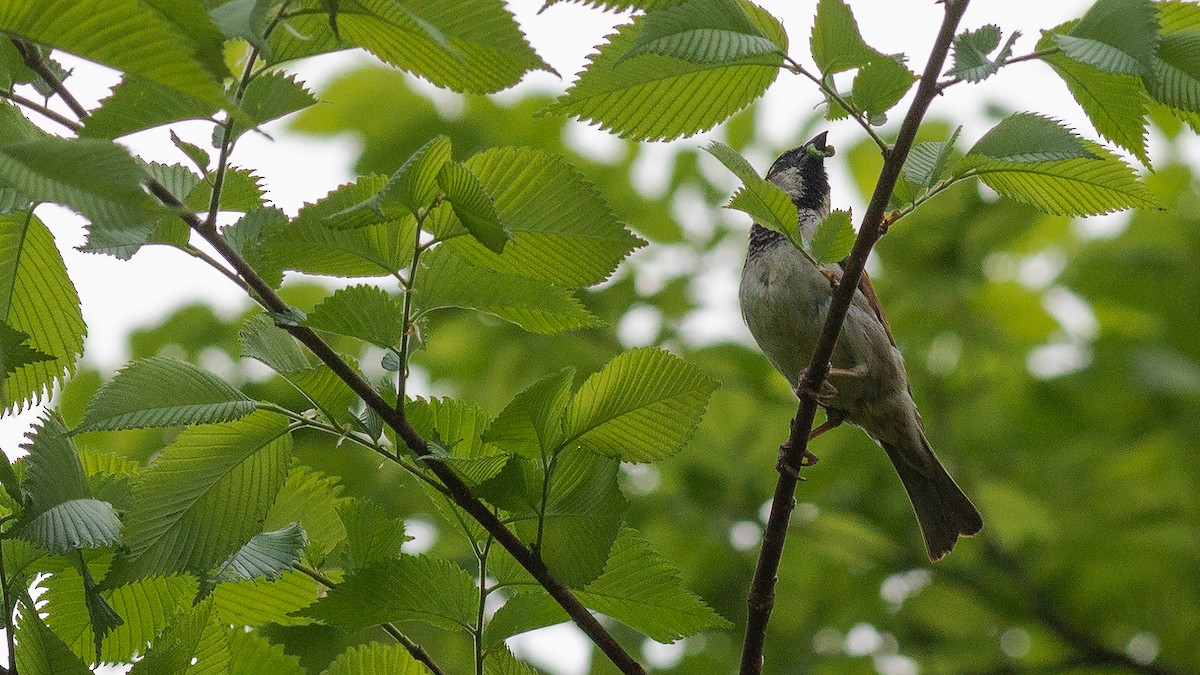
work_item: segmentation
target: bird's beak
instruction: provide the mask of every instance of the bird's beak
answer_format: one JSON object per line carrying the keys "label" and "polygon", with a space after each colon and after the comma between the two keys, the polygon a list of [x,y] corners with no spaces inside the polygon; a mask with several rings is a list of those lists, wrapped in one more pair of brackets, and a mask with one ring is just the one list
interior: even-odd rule
{"label": "bird's beak", "polygon": [[809,141],[806,145],[817,150],[824,152],[827,148],[826,141],[828,132],[822,132]]}

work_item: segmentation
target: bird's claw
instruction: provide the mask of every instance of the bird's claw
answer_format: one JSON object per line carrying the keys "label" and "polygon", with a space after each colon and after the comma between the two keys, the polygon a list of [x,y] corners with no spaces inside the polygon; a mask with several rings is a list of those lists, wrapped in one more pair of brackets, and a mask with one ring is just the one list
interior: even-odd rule
{"label": "bird's claw", "polygon": [[820,460],[817,456],[805,449],[803,453],[799,458],[799,465],[792,464],[789,460],[792,448],[790,442],[786,442],[780,446],[776,468],[778,472],[786,474],[798,480],[805,480],[799,474],[799,469],[816,464]]}
{"label": "bird's claw", "polygon": [[837,389],[827,380],[823,380],[819,386],[815,391],[811,389],[807,382],[807,368],[800,376],[795,392],[798,397],[802,399],[808,396],[812,396],[820,404],[824,406],[829,404],[838,393]]}

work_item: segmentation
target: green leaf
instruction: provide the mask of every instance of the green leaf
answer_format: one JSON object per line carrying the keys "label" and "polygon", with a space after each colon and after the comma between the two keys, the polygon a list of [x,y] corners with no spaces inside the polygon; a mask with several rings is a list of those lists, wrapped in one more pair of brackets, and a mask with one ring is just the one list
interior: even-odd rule
{"label": "green leaf", "polygon": [[386,622],[409,620],[422,621],[447,630],[465,629],[474,626],[478,600],[478,590],[471,575],[451,561],[434,557],[405,555],[397,559],[382,560],[353,572],[315,604],[300,613],[347,631],[355,631]]}
{"label": "green leaf", "polygon": [[348,559],[347,570],[362,568],[379,561],[400,558],[402,544],[411,538],[405,535],[404,523],[400,519],[388,517],[385,511],[379,505],[368,499],[360,498],[340,504],[337,511],[346,532],[346,554]]}
{"label": "green leaf", "polygon": [[140,165],[124,149],[109,141],[93,139],[67,139],[49,137],[0,146],[0,184],[7,185],[38,201],[50,201],[66,205],[94,222],[116,225],[131,225],[156,215],[161,210],[142,188],[146,176]]}
{"label": "green leaf", "polygon": [[125,518],[126,555],[117,561],[119,578],[180,571],[205,572],[222,561],[258,532],[258,527],[284,483],[291,454],[291,439],[284,417],[258,411],[238,421],[187,428],[145,470],[135,484],[130,508]]}
{"label": "green leaf", "polygon": [[321,591],[317,582],[303,573],[293,571],[284,573],[279,579],[271,581],[262,578],[221,583],[212,592],[212,600],[222,620],[227,623],[240,626],[261,626],[274,623],[284,626],[308,625],[312,620],[289,615],[294,612],[315,603]]}
{"label": "green leaf", "polygon": [[988,24],[974,31],[965,31],[956,36],[953,42],[953,65],[947,74],[970,82],[979,82],[997,72],[1011,56],[1016,39],[1020,36],[1020,31],[1014,31],[998,54],[993,58],[988,57],[1000,45],[1001,31],[999,26]]}
{"label": "green leaf", "polygon": [[856,234],[851,223],[851,211],[833,210],[822,219],[815,229],[811,244],[812,255],[818,262],[830,264],[840,262],[849,254],[854,245]]}
{"label": "green leaf", "polygon": [[613,359],[600,371],[587,379],[572,399],[566,417],[564,435],[572,441],[599,453],[631,462],[647,462],[665,458],[679,451],[691,436],[702,417],[709,398],[718,384],[689,363],[667,352],[651,348],[627,351]]}
{"label": "green leaf", "polygon": [[864,42],[850,8],[843,0],[819,0],[810,40],[811,53],[822,75],[826,75],[861,67],[883,55],[869,46]]}
{"label": "green leaf", "polygon": [[1157,11],[1161,34],[1166,34],[1180,31],[1200,29],[1200,6],[1189,0],[1161,0],[1154,5]]}
{"label": "green leaf", "polygon": [[728,146],[718,141],[712,141],[704,148],[742,180],[744,185],[731,198],[725,207],[745,212],[761,225],[786,236],[799,248],[804,249],[798,225],[798,212],[793,202],[776,184],[760,177],[750,164],[739,154]]}
{"label": "green leaf", "polygon": [[916,186],[927,189],[939,181],[950,164],[951,159],[955,153],[955,143],[962,129],[958,126],[947,141],[929,142],[922,142],[914,145],[906,159],[903,169],[904,178]]}
{"label": "green leaf", "polygon": [[439,135],[428,142],[409,157],[391,177],[381,191],[365,204],[380,213],[393,215],[396,207],[401,206],[407,209],[415,217],[423,217],[424,211],[432,204],[440,189],[438,177],[444,165],[451,161],[451,140],[443,135]]}
{"label": "green leaf", "polygon": [[64,553],[76,549],[121,545],[120,524],[111,504],[94,499],[76,449],[61,418],[55,413],[48,413],[29,436],[30,442],[22,447],[29,453],[25,463],[25,477],[20,487],[24,503],[20,520],[20,536],[54,553]]}
{"label": "green leaf", "polygon": [[[304,109],[317,103],[317,99],[291,75],[280,72],[268,72],[256,76],[247,87],[240,107],[257,127],[270,121]],[[249,129],[238,124],[235,133],[235,138]]]}
{"label": "green leaf", "polygon": [[636,45],[648,17],[635,17],[634,23],[621,26],[600,49],[574,84],[547,109],[545,113],[577,117],[592,122],[625,138],[640,140],[670,140],[704,131],[723,121],[758,98],[777,77],[782,56],[787,50],[787,37],[778,21],[764,10],[748,3],[741,5],[757,31],[775,45],[775,51],[715,63],[693,62],[652,53],[624,60],[625,55]]}
{"label": "green leaf", "polygon": [[1172,108],[1193,113],[1200,113],[1200,30],[1190,30],[1163,35],[1154,72],[1156,76],[1152,82],[1147,82],[1147,89],[1153,99]]}
{"label": "green leaf", "polygon": [[518,660],[511,653],[506,645],[493,645],[487,651],[484,662],[483,675],[539,675],[533,667]]}
{"label": "green leaf", "polygon": [[[241,39],[259,49],[265,59],[270,60],[272,51],[271,45],[264,39],[270,18],[268,13],[274,4],[273,0],[232,0],[209,10],[209,16],[224,36],[231,39]],[[287,32],[286,28],[276,33]]]}
{"label": "green leaf", "polygon": [[19,410],[27,404],[40,402],[44,393],[63,381],[64,376],[74,372],[76,359],[82,353],[85,330],[79,299],[50,231],[33,213],[24,212],[0,216],[0,320],[15,332],[28,336],[22,343],[37,353],[49,355],[53,359],[28,362],[11,371],[6,367],[0,393],[0,411]]}
{"label": "green leaf", "polygon": [[93,397],[76,431],[87,431],[176,426],[225,422],[241,418],[255,411],[255,402],[233,387],[209,372],[189,363],[163,357],[151,357],[131,362],[110,381],[101,387]]}
{"label": "green leaf", "polygon": [[1060,76],[1099,134],[1121,147],[1127,149],[1144,164],[1150,163],[1146,145],[1146,117],[1149,99],[1142,81],[1135,76],[1110,74],[1092,66],[1074,61],[1059,53],[1054,53],[1041,58]]}
{"label": "green leaf", "polygon": [[[338,13],[338,25],[342,38],[367,50],[384,61],[425,79],[438,86],[469,93],[492,93],[513,85],[529,70],[549,68],[530,48],[511,14],[501,4],[484,0],[412,0],[402,4],[388,0],[359,0],[362,11]],[[327,26],[320,26],[321,32],[332,33]]]}
{"label": "green leaf", "polygon": [[323,671],[321,675],[428,675],[428,669],[420,663],[401,645],[374,642],[349,648],[341,654]]}
{"label": "green leaf", "polygon": [[[497,255],[472,237],[455,236],[444,244],[468,262],[503,273],[540,279],[568,288],[590,286],[607,278],[625,256],[644,242],[624,228],[593,184],[560,156],[529,148],[496,148],[477,154],[465,162],[493,198],[499,218],[514,236]],[[468,233],[446,207],[434,211],[425,222],[429,230],[442,238]]]}
{"label": "green leaf", "polygon": [[1136,75],[1150,79],[1154,77],[1155,55],[1158,48],[1159,34],[1155,4],[1149,0],[1098,0],[1066,35],[1056,34],[1052,36],[1056,44],[1071,59],[1094,66],[1108,73]]}
{"label": "green leaf", "polygon": [[261,577],[270,580],[278,579],[285,572],[294,568],[301,558],[301,552],[308,543],[307,535],[299,523],[292,523],[284,528],[255,535],[220,565],[215,576],[216,581],[244,580]]}
{"label": "green leaf", "polygon": [[541,589],[519,592],[506,600],[505,604],[497,610],[485,628],[485,642],[490,645],[500,646],[508,637],[569,621],[570,617],[548,593]]}
{"label": "green leaf", "polygon": [[1064,215],[1094,215],[1132,208],[1145,207],[1154,208],[1158,206],[1152,194],[1124,162],[1100,146],[1088,143],[1089,147],[1097,159],[1078,158],[1065,160],[1027,163],[993,160],[983,161],[970,170],[998,193],[1036,207],[1048,213]]}
{"label": "green leaf", "polygon": [[317,365],[304,346],[288,333],[277,327],[272,319],[266,314],[256,314],[245,321],[239,332],[239,339],[241,346],[241,356],[258,360],[280,374],[308,370]]}
{"label": "green leaf", "polygon": [[200,11],[186,4],[160,11],[156,3],[150,3],[155,11],[149,11],[145,4],[123,0],[99,0],[82,4],[74,0],[14,0],[0,4],[0,31],[69,52],[128,73],[139,76],[216,106],[227,106],[219,81],[227,72],[224,67],[219,36]]}
{"label": "green leaf", "polygon": [[355,277],[389,276],[407,268],[412,257],[416,232],[416,220],[409,216],[353,229],[338,229],[335,217],[375,195],[388,183],[386,177],[375,175],[359,177],[357,182],[340,187],[316,203],[304,206],[292,224],[271,227],[264,248],[265,254],[282,268],[309,274]]}
{"label": "green leaf", "polygon": [[[226,170],[222,187],[219,210],[224,211],[245,212],[264,206],[263,189],[259,183],[261,179],[249,170],[231,167]],[[210,174],[200,181],[184,201],[188,208],[197,212],[207,212],[210,206],[213,182],[215,174]]]}
{"label": "green leaf", "polygon": [[736,61],[765,54],[782,53],[779,46],[763,34],[749,19],[738,0],[689,0],[680,4],[658,11],[648,12],[641,23],[641,29],[627,52],[619,60],[624,61],[643,54],[657,54],[696,63],[714,64]]}
{"label": "green leaf", "polygon": [[980,139],[968,152],[968,158],[974,156],[1015,163],[1043,162],[1076,158],[1095,159],[1099,156],[1089,150],[1089,143],[1055,120],[1032,113],[1016,113],[1004,119]]}
{"label": "green leaf", "polygon": [[[0,320],[0,377],[6,377],[23,366],[36,363],[55,360],[53,356],[37,350],[27,344],[30,337],[27,333],[15,330]],[[0,399],[3,399],[3,380],[0,380]]]}
{"label": "green leaf", "polygon": [[100,106],[91,112],[85,119],[80,136],[86,138],[111,139],[170,123],[184,120],[207,119],[217,112],[218,106],[151,80],[133,75],[128,75],[112,91],[111,95],[100,102]]}
{"label": "green leaf", "polygon": [[277,288],[282,284],[283,272],[281,265],[272,257],[264,244],[264,240],[268,233],[283,228],[287,222],[287,216],[280,210],[273,208],[251,208],[234,224],[221,228],[220,235],[272,288]]}
{"label": "green leaf", "polygon": [[422,314],[449,307],[472,308],[508,320],[532,332],[548,334],[588,327],[602,325],[568,290],[543,281],[499,272],[469,264],[446,247],[440,246],[421,258],[423,266],[416,278],[414,299]]}
{"label": "green leaf", "polygon": [[852,100],[857,107],[873,118],[883,115],[901,100],[918,78],[900,61],[890,57],[880,57],[874,59],[860,69],[853,82],[852,89]]}
{"label": "green leaf", "polygon": [[481,437],[484,442],[493,444],[506,452],[511,452],[530,459],[539,459],[557,448],[562,439],[562,420],[571,396],[571,387],[575,373],[574,368],[564,368],[537,381],[518,394],[491,423]]}
{"label": "green leaf", "polygon": [[20,673],[67,675],[91,675],[92,671],[72,652],[68,645],[43,623],[36,609],[31,609],[23,602],[18,605],[15,631],[18,636],[16,640],[15,659],[16,668]]}
{"label": "green leaf", "polygon": [[302,667],[298,656],[285,654],[283,646],[272,643],[257,633],[234,629],[229,633],[230,666],[229,675],[258,675],[264,673],[275,675],[304,675],[305,671]]}
{"label": "green leaf", "polygon": [[489,249],[498,254],[502,253],[507,242],[512,241],[512,233],[506,228],[497,211],[492,196],[488,194],[486,188],[467,166],[454,162],[445,162],[438,175],[438,182],[459,221],[473,237]]}
{"label": "green leaf", "polygon": [[748,161],[734,149],[724,143],[714,140],[704,147],[705,151],[712,155],[744,183],[763,179]]}
{"label": "green leaf", "polygon": [[[153,675],[159,673],[177,673],[189,670],[203,672],[208,660],[216,655],[224,667],[228,665],[227,643],[214,645],[209,641],[216,637],[218,642],[224,642],[224,636],[214,632],[221,631],[225,627],[218,628],[212,620],[214,614],[211,602],[205,601],[183,610],[176,615],[139,661],[129,671],[129,675]],[[206,647],[216,647],[217,654],[206,653]]]}
{"label": "green leaf", "polygon": [[493,446],[483,443],[480,438],[482,431],[488,426],[490,419],[488,413],[474,403],[466,403],[448,398],[415,399],[408,402],[405,409],[412,425],[423,437],[436,440],[448,452],[438,457],[454,468],[460,476],[472,486],[495,476],[503,467],[509,457]]}
{"label": "green leaf", "polygon": [[402,302],[377,286],[357,285],[339,290],[316,306],[308,316],[307,325],[315,329],[353,337],[384,348],[399,348],[405,331],[403,306]]}
{"label": "green leaf", "polygon": [[342,495],[343,488],[337,478],[323,474],[301,465],[292,468],[263,524],[263,530],[275,530],[283,528],[292,522],[300,523],[308,537],[311,548],[315,547],[326,553],[346,538],[347,533],[339,516],[340,508],[350,500]]}
{"label": "green leaf", "polygon": [[[348,385],[327,366],[322,365],[308,370],[285,372],[281,374],[323,414],[330,423],[340,426],[348,424],[358,427],[359,421],[353,409],[358,407],[359,398]],[[357,373],[358,369],[353,360],[343,356],[343,360],[347,361]]]}
{"label": "green leaf", "polygon": [[602,575],[576,595],[587,607],[625,624],[659,642],[670,642],[705,631],[728,628],[732,625],[709,607],[697,596],[683,588],[681,573],[652,548],[650,544],[633,530],[624,528],[613,545],[611,556]]}

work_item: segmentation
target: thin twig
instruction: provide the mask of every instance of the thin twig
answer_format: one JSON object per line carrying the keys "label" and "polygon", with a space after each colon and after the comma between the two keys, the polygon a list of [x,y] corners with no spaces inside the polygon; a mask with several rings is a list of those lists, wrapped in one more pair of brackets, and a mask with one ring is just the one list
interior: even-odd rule
{"label": "thin twig", "polygon": [[773,608],[776,578],[794,505],[794,494],[799,478],[796,468],[807,451],[808,434],[812,427],[818,405],[816,394],[828,374],[834,346],[859,283],[867,257],[881,235],[886,207],[921,122],[930,104],[938,93],[937,78],[944,64],[958,24],[966,10],[969,0],[945,0],[945,14],[912,103],[898,133],[895,145],[887,155],[852,251],[846,262],[843,276],[833,293],[831,304],[809,366],[798,378],[799,403],[781,459],[781,467],[759,558],[748,597],[748,617],[740,671],[741,675],[757,675],[762,672],[762,658],[767,626]]}
{"label": "thin twig", "polygon": [[0,90],[0,97],[11,101],[19,105],[34,111],[76,133],[80,132],[83,128],[82,124],[70,119],[42,104],[17,94],[7,91]]}
{"label": "thin twig", "polygon": [[205,252],[191,244],[186,244],[179,249],[187,254],[200,260],[225,276],[232,282],[248,294],[251,292],[249,287],[240,277],[210,256]]}
{"label": "thin twig", "polygon": [[15,38],[10,38],[12,43],[17,49],[26,65],[37,73],[64,102],[81,121],[89,115],[87,110],[64,85],[42,59],[36,47],[22,40]]}
{"label": "thin twig", "polygon": [[[426,666],[436,675],[446,675],[443,671],[423,648],[389,622],[380,623],[382,629],[399,643],[417,660]],[[295,569],[330,589],[338,587],[338,583],[333,581],[315,569],[297,563]]]}
{"label": "thin twig", "polygon": [[[214,177],[207,216],[204,222],[206,228],[215,231],[217,218],[220,208],[220,200],[229,157],[234,144],[234,133],[235,122],[233,114],[229,111],[227,120],[222,126],[223,130],[218,161]],[[240,79],[234,97],[235,104],[240,105],[253,74],[253,68],[258,55],[258,47],[251,47]]]}
{"label": "thin twig", "polygon": [[[1058,47],[1039,50],[1024,55],[1007,59],[1000,67],[1001,68],[1016,63],[1039,59],[1045,56],[1061,51]],[[946,88],[965,81],[963,77],[956,77],[938,83],[937,90],[940,95]]]}
{"label": "thin twig", "polygon": [[5,565],[2,546],[0,546],[0,608],[4,613],[4,620],[5,634],[9,657],[9,668],[10,672],[16,672],[15,647],[14,641],[15,625],[14,613],[9,601],[9,582]]}
{"label": "thin twig", "polygon": [[810,72],[798,63],[789,57],[785,56],[785,61],[789,64],[787,70],[806,77],[816,84],[825,95],[840,107],[863,128],[876,144],[885,158],[890,150],[889,144],[881,138],[866,119],[843,97],[832,87],[821,78]]}
{"label": "thin twig", "polygon": [[415,278],[419,268],[419,262],[422,251],[420,237],[424,220],[424,215],[419,215],[416,220],[412,261],[410,267],[404,298],[402,316],[402,333],[400,349],[398,354],[399,368],[397,379],[397,394],[396,409],[403,411],[406,401],[406,385],[409,374],[410,340],[415,327],[411,326],[412,316],[412,300]]}

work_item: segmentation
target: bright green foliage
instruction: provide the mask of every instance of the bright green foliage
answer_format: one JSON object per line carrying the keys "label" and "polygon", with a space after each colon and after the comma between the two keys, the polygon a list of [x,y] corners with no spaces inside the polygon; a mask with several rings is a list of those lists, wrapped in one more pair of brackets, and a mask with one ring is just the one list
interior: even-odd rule
{"label": "bright green foliage", "polygon": [[240,356],[255,359],[279,373],[289,373],[313,369],[317,364],[296,339],[283,330],[277,327],[268,315],[259,313],[252,316],[243,324],[239,332]]}
{"label": "bright green foliage", "polygon": [[443,245],[422,257],[422,269],[415,286],[415,302],[422,314],[449,307],[473,308],[510,321],[532,332],[549,334],[599,325],[600,321],[586,310],[569,290],[538,279],[508,274],[472,265]]}
{"label": "bright green foliage", "polygon": [[84,137],[111,139],[179,120],[209,118],[219,107],[212,102],[182,92],[153,80],[128,73],[119,85],[114,88],[112,94],[101,102],[101,106],[86,120],[80,135]]}
{"label": "bright green foliage", "polygon": [[1190,30],[1164,35],[1159,48],[1153,83],[1148,88],[1154,99],[1171,107],[1193,113],[1200,112],[1200,31]]}
{"label": "bright green foliage", "polygon": [[[776,46],[777,50],[718,62],[699,62],[651,53],[626,59],[630,51],[636,48],[650,14],[622,26],[604,43],[574,85],[548,109],[548,113],[574,116],[593,122],[626,138],[645,140],[668,140],[709,129],[758,98],[778,75],[781,56],[787,49],[787,38],[777,20],[757,7],[746,3],[741,6],[758,33]],[[695,46],[686,51],[693,55],[709,50]],[[735,50],[720,50],[733,55]]]}
{"label": "bright green foliage", "polygon": [[537,671],[530,666],[516,659],[505,645],[495,645],[488,650],[484,664],[483,675],[537,675]]}
{"label": "bright green foliage", "polygon": [[[465,162],[493,198],[499,218],[514,235],[501,254],[496,254],[474,239],[460,236],[446,242],[454,251],[471,263],[501,272],[545,280],[557,285],[574,288],[593,285],[607,278],[626,255],[643,243],[620,223],[592,184],[560,157],[545,152],[522,148],[496,148],[479,153]],[[466,231],[451,215],[450,209],[442,207],[430,216],[429,229],[443,238]],[[564,212],[562,204],[572,204],[572,209]]]}
{"label": "bright green foliage", "polygon": [[781,48],[767,37],[751,22],[739,0],[688,0],[672,7],[647,13],[637,37],[621,60],[626,60],[642,54],[658,54],[697,63],[723,63],[766,54],[781,52]]}
{"label": "bright green foliage", "polygon": [[468,167],[456,162],[445,162],[438,174],[438,183],[458,220],[476,240],[495,253],[502,254],[505,244],[512,239],[512,233],[506,228],[497,211],[492,196],[487,193],[486,189]]}
{"label": "bright green foliage", "polygon": [[[0,11],[0,30],[87,58],[131,74],[140,76],[174,90],[218,106],[226,104],[218,82],[225,72],[216,30],[196,8],[185,4],[171,11],[148,11],[145,5],[131,0],[100,0],[90,3],[79,3],[74,0],[18,0],[4,3]],[[120,31],[109,30],[120,25]]]}
{"label": "bright green foliage", "polygon": [[562,417],[571,398],[571,387],[575,372],[573,368],[566,368],[542,378],[518,394],[491,423],[481,437],[484,442],[496,444],[508,452],[512,452],[529,459],[538,459],[559,450],[562,439]]}
{"label": "bright green foliage", "polygon": [[[270,121],[304,109],[316,103],[315,97],[300,83],[294,77],[278,72],[267,72],[253,79],[247,87],[242,101],[241,108],[257,127]],[[246,131],[240,128],[239,133]]]}
{"label": "bright green foliage", "polygon": [[851,211],[832,210],[818,225],[814,233],[811,244],[812,255],[817,261],[830,264],[839,262],[847,256],[853,247],[856,235],[851,222]]}
{"label": "bright green foliage", "polygon": [[881,116],[896,105],[918,79],[901,61],[890,57],[881,57],[873,60],[860,69],[853,82],[851,99],[854,105],[873,119]]}
{"label": "bright green foliage", "polygon": [[489,415],[476,405],[447,398],[426,400],[418,398],[407,403],[405,409],[413,426],[424,437],[432,440],[440,446],[439,454],[444,462],[453,467],[468,484],[474,485],[494,477],[504,466],[509,458],[494,446],[482,442],[479,435],[489,422]]}
{"label": "bright green foliage", "polygon": [[16,626],[23,637],[17,644],[15,663],[18,670],[24,673],[75,675],[91,674],[91,672],[78,656],[72,653],[68,646],[43,623],[36,610],[32,610],[27,604],[21,603],[17,612]]}
{"label": "bright green foliage", "polygon": [[1098,0],[1068,33],[1052,36],[1055,42],[1070,59],[1092,65],[1108,73],[1136,75],[1152,81],[1155,76],[1155,54],[1158,47],[1159,35],[1155,4],[1149,0]]}
{"label": "bright green foliage", "polygon": [[400,645],[385,645],[378,642],[350,648],[334,660],[321,675],[426,675],[429,671],[426,667],[418,662]]}
{"label": "bright green foliage", "polygon": [[366,203],[375,210],[385,214],[392,214],[397,205],[405,207],[416,217],[423,217],[423,209],[428,208],[439,192],[440,187],[438,178],[442,169],[451,159],[451,144],[449,138],[439,135],[431,140],[410,156],[392,176],[382,190],[373,198]]}
{"label": "bright green foliage", "polygon": [[300,559],[300,553],[308,543],[308,539],[302,527],[297,523],[291,523],[286,528],[257,534],[220,565],[215,577],[216,581],[227,581],[249,579],[261,577],[271,580],[280,578],[284,572],[291,570]]}
{"label": "bright green foliage", "polygon": [[861,67],[878,58],[887,58],[864,42],[850,8],[843,0],[820,0],[817,5],[816,17],[810,38],[810,47],[813,58],[823,75],[841,72]]}
{"label": "bright green foliage", "polygon": [[319,304],[308,316],[307,324],[315,329],[350,336],[386,348],[399,348],[404,331],[402,302],[382,289],[372,286],[358,285],[339,290]]}
{"label": "bright green foliage", "polygon": [[246,416],[255,410],[255,402],[211,373],[186,362],[160,357],[153,357],[132,362],[101,388],[89,403],[88,408],[76,431],[116,430],[133,428],[179,426],[225,422]]}
{"label": "bright green foliage", "polygon": [[968,154],[996,160],[1019,163],[1044,162],[1077,158],[1098,159],[1089,149],[1084,140],[1054,120],[1031,113],[1018,113],[1004,119],[980,139],[971,149]]}
{"label": "bright green foliage", "polygon": [[473,624],[478,600],[478,591],[471,576],[462,568],[447,560],[425,556],[405,556],[396,559],[383,560],[355,571],[302,614],[348,630],[357,630],[384,622],[408,620],[417,620],[448,630],[462,629]]}
{"label": "bright green foliage", "polygon": [[954,153],[955,142],[962,129],[959,126],[951,135],[948,141],[928,141],[914,144],[907,157],[903,169],[903,176],[909,182],[922,188],[929,188],[940,180],[949,166]]}
{"label": "bright green foliage", "polygon": [[798,248],[804,248],[798,225],[798,210],[788,196],[775,184],[761,177],[745,159],[730,147],[718,141],[712,141],[704,149],[720,161],[743,182],[743,187],[732,196],[725,207],[745,212],[761,225],[777,232],[783,233]]}
{"label": "bright green foliage", "polygon": [[218,584],[212,593],[213,602],[223,621],[234,625],[255,626],[274,624],[295,626],[308,624],[312,620],[294,616],[293,613],[316,602],[320,588],[315,580],[299,572],[291,571],[283,574],[279,579],[271,580],[260,578]]}
{"label": "bright green foliage", "polygon": [[655,461],[669,456],[680,450],[694,431],[703,414],[709,398],[718,384],[696,368],[667,352],[654,349],[636,349],[617,356],[600,371],[588,378],[572,398],[564,422],[564,434],[570,441],[596,452],[631,462]]}
{"label": "bright green foliage", "polygon": [[279,261],[271,257],[264,243],[267,234],[282,228],[287,221],[287,216],[277,209],[254,207],[246,211],[243,217],[235,223],[220,230],[221,237],[273,288],[280,287],[283,279],[283,268]]}
{"label": "bright green foliage", "polygon": [[[246,212],[264,206],[265,201],[259,178],[251,170],[231,168],[225,174],[218,211]],[[187,206],[195,211],[206,212],[210,209],[213,177],[209,175],[205,180],[199,182],[184,201]]]}
{"label": "bright green foliage", "polygon": [[[35,349],[28,344],[29,335],[13,329],[6,323],[0,321],[0,378],[5,378],[23,366],[35,363],[53,360],[53,356],[46,354]],[[0,400],[4,399],[4,382],[0,379]]]}
{"label": "bright green foliage", "polygon": [[257,532],[256,522],[264,518],[284,482],[292,445],[285,420],[277,416],[259,411],[238,421],[188,428],[144,471],[135,484],[130,508],[123,521],[127,551],[118,564],[119,578],[186,571],[204,572],[227,557]]}
{"label": "bright green foliage", "polygon": [[271,643],[257,634],[234,629],[228,635],[230,658],[229,675],[256,675],[269,672],[273,675],[301,675],[305,672],[301,666],[298,657],[285,654],[282,647]]}
{"label": "bright green foliage", "polygon": [[409,539],[405,534],[403,521],[388,517],[381,507],[365,499],[349,500],[338,507],[338,514],[346,531],[345,550],[347,561],[345,567],[349,570],[358,569],[379,561],[399,558],[402,544]]}
{"label": "bright green foliage", "polygon": [[955,37],[953,44],[953,65],[948,72],[955,77],[961,78],[969,82],[978,82],[996,73],[1011,56],[1014,44],[1020,33],[1015,30],[994,58],[989,55],[1000,46],[1002,32],[999,26],[988,24],[974,31],[965,31]]}
{"label": "bright green foliage", "polygon": [[263,530],[275,530],[283,528],[292,523],[299,523],[308,537],[309,545],[322,552],[327,552],[346,538],[347,532],[339,515],[341,508],[350,500],[342,495],[343,487],[335,478],[321,474],[305,466],[293,467],[263,523]]}

